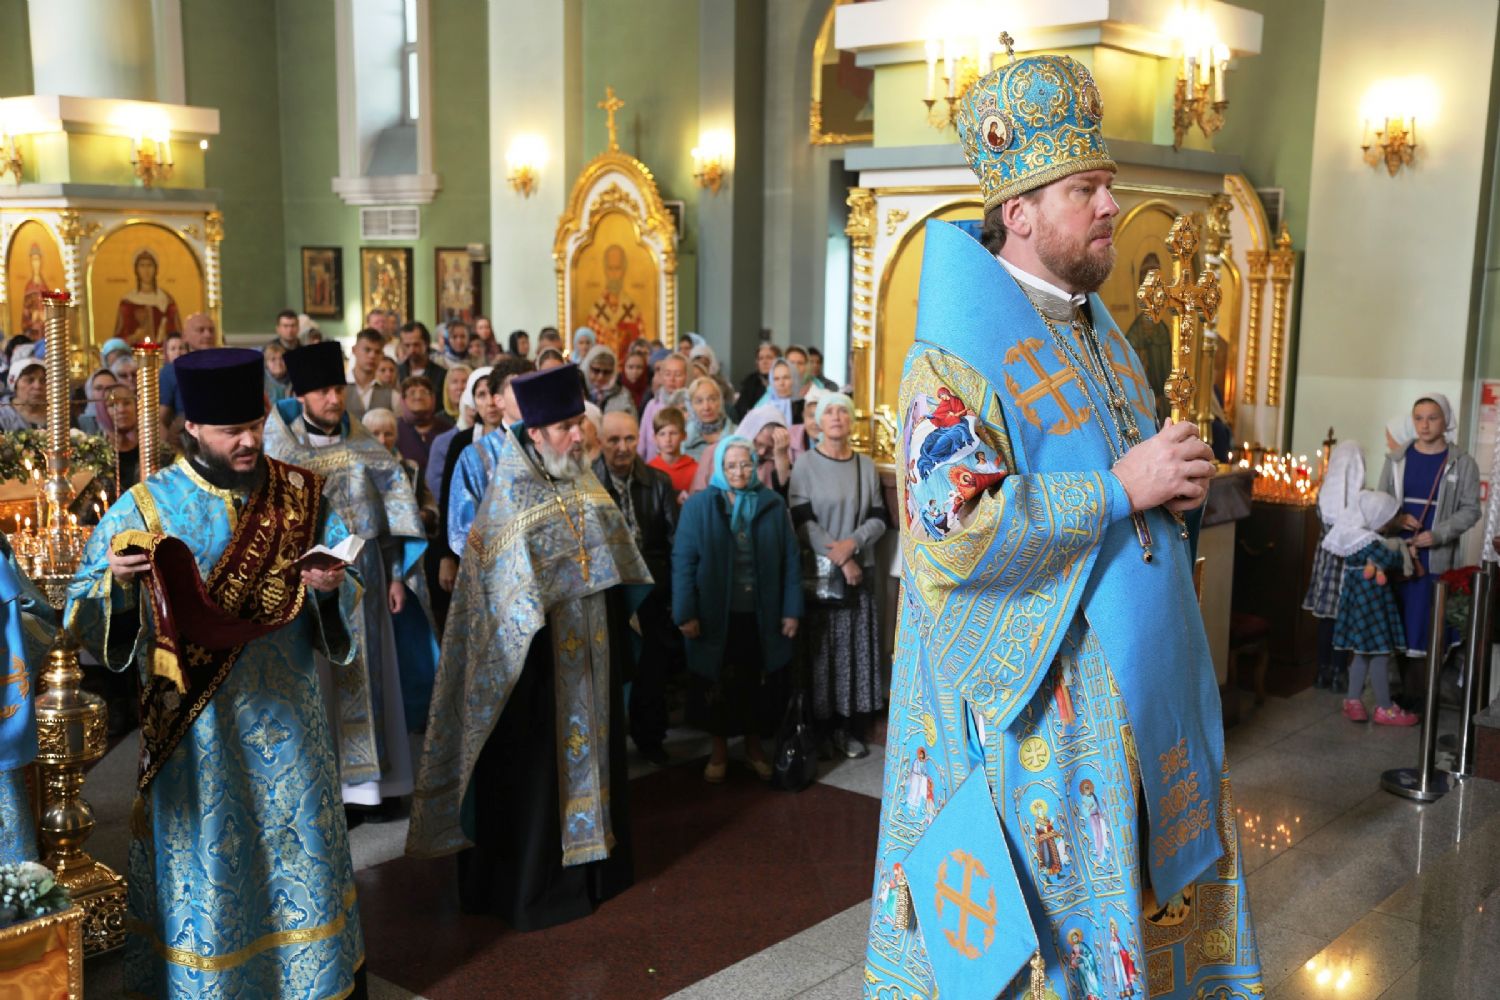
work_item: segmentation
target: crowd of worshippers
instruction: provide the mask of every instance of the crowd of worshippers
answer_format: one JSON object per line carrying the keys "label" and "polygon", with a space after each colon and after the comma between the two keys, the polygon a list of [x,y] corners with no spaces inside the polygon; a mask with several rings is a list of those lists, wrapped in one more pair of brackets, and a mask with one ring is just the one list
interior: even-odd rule
{"label": "crowd of worshippers", "polygon": [[[412,485],[427,545],[418,568],[439,640],[470,527],[491,475],[477,445],[521,420],[510,382],[520,374],[572,364],[585,384],[585,418],[580,425],[587,465],[624,514],[656,585],[639,614],[640,638],[629,698],[629,733],[641,756],[661,766],[670,761],[663,742],[674,718],[715,736],[704,778],[722,782],[728,765],[728,738],[742,734],[748,766],[764,778],[772,769],[762,739],[773,734],[793,690],[804,690],[827,755],[862,757],[868,728],[885,707],[885,688],[874,545],[888,527],[882,491],[873,462],[852,448],[853,404],[823,370],[818,348],[760,343],[754,368],[736,383],[728,379],[713,349],[698,334],[684,333],[673,345],[638,339],[620,357],[588,328],[577,329],[568,344],[554,327],[498,338],[488,317],[439,324],[435,337],[425,324],[374,309],[347,352],[331,341],[343,371],[339,404],[326,404],[333,422],[355,423],[399,459]],[[101,364],[75,395],[76,426],[85,433],[104,435],[116,449],[122,490],[138,479],[140,455],[132,345],[113,338],[101,346]],[[316,425],[307,385],[299,387],[297,365],[288,356],[324,339],[310,318],[285,310],[276,319],[275,336],[261,347],[268,407],[297,400],[303,421]],[[184,408],[173,364],[182,355],[217,343],[213,318],[199,312],[164,339],[159,396],[163,446],[180,451]],[[0,403],[0,430],[43,427],[46,419],[45,367],[27,339],[7,345],[9,397]],[[355,796],[350,821],[393,816],[409,782],[394,785],[397,795]],[[134,725],[134,694],[121,689],[110,698],[112,729]],[[812,575],[837,576],[839,597],[817,599]],[[416,697],[405,713],[413,722],[425,718],[425,702]]]}

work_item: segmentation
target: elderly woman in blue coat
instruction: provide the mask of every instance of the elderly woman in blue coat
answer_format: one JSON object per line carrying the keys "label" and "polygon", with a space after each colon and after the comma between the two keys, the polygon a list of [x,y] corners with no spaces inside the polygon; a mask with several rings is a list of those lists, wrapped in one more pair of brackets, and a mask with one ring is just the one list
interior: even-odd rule
{"label": "elderly woman in blue coat", "polygon": [[673,549],[673,617],[685,637],[688,669],[704,689],[713,748],[703,776],[710,782],[722,782],[727,766],[727,737],[744,733],[747,760],[760,778],[769,778],[772,770],[760,741],[765,701],[763,689],[793,658],[793,641],[803,609],[797,539],[784,501],[755,476],[756,455],[748,439],[729,435],[715,449],[710,487],[690,497],[682,509]]}

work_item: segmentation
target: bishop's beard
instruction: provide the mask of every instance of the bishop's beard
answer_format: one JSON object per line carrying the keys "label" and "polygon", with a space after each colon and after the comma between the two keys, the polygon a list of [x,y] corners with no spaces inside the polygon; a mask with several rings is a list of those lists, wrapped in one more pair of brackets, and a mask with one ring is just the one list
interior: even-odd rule
{"label": "bishop's beard", "polygon": [[1116,254],[1114,244],[1095,250],[1091,245],[1093,240],[1113,233],[1113,223],[1108,221],[1097,223],[1091,228],[1081,246],[1070,244],[1044,214],[1037,217],[1036,256],[1051,272],[1069,285],[1083,292],[1096,292],[1108,277],[1114,265]]}

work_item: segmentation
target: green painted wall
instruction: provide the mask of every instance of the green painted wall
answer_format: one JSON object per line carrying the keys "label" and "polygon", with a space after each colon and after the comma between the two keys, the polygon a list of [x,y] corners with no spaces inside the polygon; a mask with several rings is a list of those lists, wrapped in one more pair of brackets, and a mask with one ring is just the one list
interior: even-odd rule
{"label": "green painted wall", "polygon": [[1240,156],[1246,174],[1256,187],[1280,187],[1286,190],[1286,217],[1295,247],[1305,247],[1324,7],[1323,0],[1236,0],[1236,4],[1264,15],[1263,53],[1236,61],[1226,79],[1226,93],[1229,103],[1224,126],[1212,141],[1215,150]]}
{"label": "green painted wall", "polygon": [[[358,207],[345,205],[330,187],[338,169],[333,5],[299,0],[277,0],[276,23],[281,102],[280,133],[285,303],[301,309],[300,248],[304,246],[342,246],[345,314],[342,321],[319,321],[326,334],[351,335],[361,326]],[[413,248],[414,317],[432,326],[435,322],[434,250],[490,241],[488,100],[486,87],[487,33],[485,0],[445,0],[432,6],[431,30],[434,167],[443,183],[433,202],[421,208],[421,239],[409,245]],[[486,293],[482,305],[502,334],[517,324]],[[274,308],[263,321],[267,331],[274,323]]]}
{"label": "green painted wall", "polygon": [[[605,114],[594,105],[603,100],[607,84],[627,106],[617,115],[618,137],[622,150],[642,161],[653,173],[663,199],[685,201],[685,232],[679,243],[678,282],[678,329],[691,330],[698,328],[698,267],[699,197],[711,197],[694,183],[690,151],[697,145],[699,130],[699,0],[652,0],[650,18],[644,18],[636,5],[610,0],[584,0],[582,21],[583,105],[583,163],[607,149],[608,141]],[[759,155],[759,150],[740,149],[735,158]]]}
{"label": "green painted wall", "polygon": [[0,0],[0,23],[8,27],[0,36],[0,96],[17,96],[31,94],[33,89],[29,35],[29,17],[27,0]]}
{"label": "green painted wall", "polygon": [[203,185],[220,190],[226,235],[222,245],[223,333],[272,332],[275,313],[289,303],[276,277],[283,252],[281,152],[278,120],[281,103],[276,82],[276,11],[269,5],[231,0],[197,0],[181,5],[186,96],[189,105],[217,108],[220,113],[220,134],[209,141]]}

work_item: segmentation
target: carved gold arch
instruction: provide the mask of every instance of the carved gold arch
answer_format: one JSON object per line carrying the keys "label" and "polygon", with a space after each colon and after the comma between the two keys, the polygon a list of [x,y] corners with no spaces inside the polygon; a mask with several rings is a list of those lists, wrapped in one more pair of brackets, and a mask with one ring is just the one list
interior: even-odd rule
{"label": "carved gold arch", "polygon": [[917,291],[925,242],[925,225],[928,220],[951,221],[979,219],[983,213],[982,199],[976,195],[949,198],[928,207],[925,213],[911,222],[885,260],[878,285],[874,342],[875,367],[872,385],[872,411],[881,413],[884,406],[895,412],[898,405],[899,383],[907,354],[914,342],[915,332]]}
{"label": "carved gold arch", "polygon": [[[574,328],[597,324],[604,328],[601,340],[640,336],[674,343],[677,329],[677,238],[675,222],[665,207],[651,171],[636,158],[615,149],[602,154],[589,163],[575,181],[566,211],[559,220],[553,251],[556,278],[558,326],[570,348]],[[589,303],[602,304],[611,282],[605,271],[605,252],[618,244],[624,265],[623,282],[598,320]]]}
{"label": "carved gold arch", "polygon": [[833,47],[835,12],[838,7],[853,2],[853,0],[834,0],[830,3],[814,42],[811,63],[811,98],[809,108],[809,142],[813,145],[838,145],[873,141],[873,131],[852,133],[825,132],[823,93],[823,69],[828,53]]}

